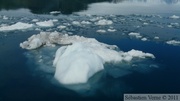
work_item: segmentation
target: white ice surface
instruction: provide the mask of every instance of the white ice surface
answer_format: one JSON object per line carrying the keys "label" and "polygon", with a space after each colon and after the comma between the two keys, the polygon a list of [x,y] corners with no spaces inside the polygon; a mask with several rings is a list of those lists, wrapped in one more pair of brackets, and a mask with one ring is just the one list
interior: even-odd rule
{"label": "white ice surface", "polygon": [[102,33],[106,33],[106,30],[100,29],[95,32]]}
{"label": "white ice surface", "polygon": [[171,17],[170,15],[170,18],[175,19],[179,19],[180,17],[176,15],[172,15]]}
{"label": "white ice surface", "polygon": [[14,24],[8,26],[8,25],[0,27],[0,31],[7,31],[20,30],[31,28],[33,27],[33,24],[24,23],[20,22],[18,22]]}
{"label": "white ice surface", "polygon": [[165,43],[172,45],[180,45],[180,41],[172,40],[168,41]]}
{"label": "white ice surface", "polygon": [[106,25],[110,25],[114,23],[110,20],[109,20],[104,19],[100,20],[94,24],[98,25],[102,25],[100,26]]}
{"label": "white ice surface", "polygon": [[138,38],[142,38],[143,37],[139,34],[141,33],[138,33],[132,32],[127,35]]}
{"label": "white ice surface", "polygon": [[36,22],[37,25],[43,27],[53,27],[54,25],[53,20],[50,20],[46,21]]}
{"label": "white ice surface", "polygon": [[53,44],[68,44],[70,45],[60,47],[56,52],[55,57],[53,64],[56,68],[55,74],[54,76],[60,83],[65,84],[73,84],[86,83],[90,77],[91,77],[96,73],[104,69],[103,63],[120,63],[123,61],[129,62],[134,58],[141,58],[143,59],[147,57],[150,58],[155,58],[153,54],[147,53],[133,49],[127,52],[119,51],[118,47],[114,45],[110,45],[103,43],[97,41],[96,39],[92,38],[87,38],[80,36],[75,35],[73,36],[68,36],[66,33],[65,35],[57,32],[42,32],[39,34],[31,36],[28,40],[20,44],[21,47],[27,49],[34,49],[40,47],[44,45],[47,46]]}

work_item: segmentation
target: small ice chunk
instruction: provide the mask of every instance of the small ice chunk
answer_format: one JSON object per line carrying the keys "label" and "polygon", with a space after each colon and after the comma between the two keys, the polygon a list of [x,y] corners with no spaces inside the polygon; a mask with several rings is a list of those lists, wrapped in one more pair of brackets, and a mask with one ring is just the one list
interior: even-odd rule
{"label": "small ice chunk", "polygon": [[87,24],[87,25],[92,23],[88,21],[82,21],[81,24]]}
{"label": "small ice chunk", "polygon": [[[144,52],[132,49],[132,50],[129,51],[124,53],[125,58],[126,57],[133,57],[144,58],[148,57],[151,58],[155,58],[155,56],[153,54],[149,53],[144,53]],[[126,61],[130,61],[132,60],[128,60]],[[131,58],[129,58],[129,59],[130,59]]]}
{"label": "small ice chunk", "polygon": [[156,36],[153,38],[157,40],[160,38]]}
{"label": "small ice chunk", "polygon": [[100,29],[95,32],[102,33],[106,33],[106,30]]}
{"label": "small ice chunk", "polygon": [[81,23],[77,21],[73,21],[72,24],[75,25],[80,26],[81,24]]}
{"label": "small ice chunk", "polygon": [[167,25],[167,27],[172,28],[174,26],[170,25]]}
{"label": "small ice chunk", "polygon": [[170,15],[170,18],[175,19],[179,19],[180,17],[176,15],[172,15],[171,17]]}
{"label": "small ice chunk", "polygon": [[172,26],[179,26],[179,23],[171,23]]}
{"label": "small ice chunk", "polygon": [[60,11],[51,11],[50,14],[60,14],[62,12]]}
{"label": "small ice chunk", "polygon": [[5,20],[8,20],[8,17],[7,16],[3,16],[4,21]]}
{"label": "small ice chunk", "polygon": [[56,32],[49,34],[51,33],[41,32],[40,34],[34,35],[29,38],[28,39],[28,40],[22,43],[20,43],[20,47],[22,47],[24,49],[28,49],[29,50],[38,48],[42,46],[43,45],[45,45],[51,43],[51,40],[53,44],[55,38],[57,37],[58,39],[59,37],[58,38],[56,33],[55,35],[54,33]]}
{"label": "small ice chunk", "polygon": [[89,20],[93,22],[94,22],[98,20],[103,19],[103,17],[96,17]]}
{"label": "small ice chunk", "polygon": [[62,29],[65,29],[67,27],[65,26],[61,25],[56,28]]}
{"label": "small ice chunk", "polygon": [[147,38],[143,38],[140,40],[144,41],[147,41]]}
{"label": "small ice chunk", "polygon": [[36,19],[33,19],[32,22],[38,22],[40,20]]}
{"label": "small ice chunk", "polygon": [[132,36],[137,38],[141,38],[143,37],[139,34],[141,33],[138,33],[132,32],[127,35]]}
{"label": "small ice chunk", "polygon": [[143,25],[148,25],[148,23],[144,22]]}
{"label": "small ice chunk", "polygon": [[108,29],[109,32],[115,32],[117,30],[115,29]]}
{"label": "small ice chunk", "polygon": [[43,27],[53,27],[54,25],[53,20],[47,20],[49,21],[36,22],[37,25]]}
{"label": "small ice chunk", "polygon": [[180,45],[180,41],[172,40],[168,41],[165,43],[172,45],[176,45],[174,46],[179,45]]}
{"label": "small ice chunk", "polygon": [[12,25],[8,26],[6,26],[8,25],[0,27],[0,31],[7,31],[20,30],[31,28],[33,27],[33,24],[31,24],[20,22],[18,22]]}
{"label": "small ice chunk", "polygon": [[55,22],[58,22],[58,19],[54,19],[51,21]]}
{"label": "small ice chunk", "polygon": [[114,23],[110,20],[109,20],[104,19],[100,20],[94,24],[98,25],[102,25],[100,26],[106,25],[110,25]]}

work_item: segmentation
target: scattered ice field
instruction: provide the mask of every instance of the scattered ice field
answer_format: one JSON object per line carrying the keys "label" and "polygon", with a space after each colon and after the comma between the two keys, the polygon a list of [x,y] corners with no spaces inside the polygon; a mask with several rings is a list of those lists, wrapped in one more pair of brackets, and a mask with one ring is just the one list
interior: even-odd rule
{"label": "scattered ice field", "polygon": [[[30,33],[28,38],[24,38],[24,42],[20,43],[20,47],[24,49],[29,49],[25,52],[25,56],[29,59],[28,63],[30,67],[36,65],[32,68],[36,71],[41,71],[42,75],[46,78],[52,80],[53,78],[53,82],[58,81],[55,83],[61,84],[71,89],[76,90],[90,90],[90,88],[98,83],[101,79],[102,73],[106,73],[114,78],[118,78],[129,74],[133,72],[142,72],[142,73],[151,71],[154,68],[159,68],[158,63],[156,63],[156,55],[152,54],[147,51],[132,49],[125,51],[121,50],[122,47],[113,44],[109,44],[105,42],[101,42],[98,38],[99,36],[104,37],[111,36],[111,38],[115,38],[115,40],[127,39],[132,40],[138,40],[144,42],[148,42],[146,41],[157,43],[178,46],[180,45],[180,20],[178,16],[174,15],[167,17],[162,16],[158,15],[106,15],[102,16],[92,15],[79,15],[73,14],[68,16],[62,15],[49,17],[43,16],[15,17],[4,15],[0,15],[0,37],[4,38],[14,35],[11,33],[18,33],[25,34]],[[78,86],[82,84],[84,86]]]}

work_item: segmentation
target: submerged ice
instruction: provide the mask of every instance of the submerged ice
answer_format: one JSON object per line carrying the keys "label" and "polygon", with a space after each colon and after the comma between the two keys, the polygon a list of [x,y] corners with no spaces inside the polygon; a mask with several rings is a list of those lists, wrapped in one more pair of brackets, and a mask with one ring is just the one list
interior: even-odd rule
{"label": "submerged ice", "polygon": [[102,43],[93,38],[88,38],[81,36],[73,35],[75,36],[70,36],[66,34],[62,34],[58,32],[42,32],[39,34],[31,36],[28,40],[20,44],[21,47],[25,49],[34,49],[38,48],[42,46],[55,46],[55,44],[64,44],[67,46],[63,46],[59,48],[56,52],[55,57],[53,64],[54,67],[57,67],[54,69],[56,69],[54,77],[62,84],[73,84],[86,83],[89,79],[91,77],[98,72],[104,69],[104,64],[107,63],[112,63],[114,64],[124,62],[129,62],[133,60],[133,58],[143,58],[141,59],[148,58],[155,58],[154,54],[146,53],[133,49],[127,52],[120,51],[117,46],[113,45],[109,45],[104,43]]}

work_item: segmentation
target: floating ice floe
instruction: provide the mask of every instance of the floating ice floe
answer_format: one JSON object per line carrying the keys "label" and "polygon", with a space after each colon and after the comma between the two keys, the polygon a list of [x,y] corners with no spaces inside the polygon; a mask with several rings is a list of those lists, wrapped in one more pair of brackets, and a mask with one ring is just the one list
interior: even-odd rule
{"label": "floating ice floe", "polygon": [[95,32],[102,33],[106,33],[106,30],[100,29]]}
{"label": "floating ice floe", "polygon": [[157,40],[160,38],[156,36],[153,38]]}
{"label": "floating ice floe", "polygon": [[8,17],[7,16],[3,16],[4,21],[5,20],[8,20]]}
{"label": "floating ice floe", "polygon": [[149,23],[144,22],[143,25],[148,25]]}
{"label": "floating ice floe", "polygon": [[179,45],[180,45],[180,41],[172,40],[168,41],[165,43],[172,45],[176,45],[174,46]]}
{"label": "floating ice floe", "polygon": [[82,21],[81,24],[87,24],[87,25],[92,23],[88,21]]}
{"label": "floating ice floe", "polygon": [[110,20],[109,20],[104,19],[100,20],[94,24],[98,25],[102,25],[100,26],[106,25],[110,25],[114,23]]}
{"label": "floating ice floe", "polygon": [[61,25],[56,28],[62,29],[65,29],[67,27],[65,26]]}
{"label": "floating ice floe", "polygon": [[127,35],[138,38],[142,38],[143,37],[139,34],[141,33],[138,33],[132,32]]}
{"label": "floating ice floe", "polygon": [[109,29],[106,31],[111,32],[115,32],[117,30],[115,29]]}
{"label": "floating ice floe", "polygon": [[147,38],[143,38],[140,40],[144,41],[147,41]]}
{"label": "floating ice floe", "polygon": [[32,22],[38,22],[40,20],[36,19],[33,19]]}
{"label": "floating ice floe", "polygon": [[33,26],[33,24],[24,23],[20,22],[18,22],[9,26],[7,25],[0,27],[0,31],[9,31],[18,30],[22,30],[30,28],[34,27]]}
{"label": "floating ice floe", "polygon": [[54,25],[53,20],[47,20],[49,21],[36,22],[37,25],[43,27],[53,27]]}
{"label": "floating ice floe", "polygon": [[60,14],[62,12],[60,11],[51,11],[50,14]]}
{"label": "floating ice floe", "polygon": [[180,17],[176,15],[173,15],[169,17],[172,19],[179,19]]}
{"label": "floating ice floe", "polygon": [[57,43],[55,44],[68,44],[67,46],[63,46],[59,48],[56,52],[54,61],[53,62],[53,66],[57,68],[56,69],[54,77],[62,84],[73,84],[86,83],[90,77],[91,77],[96,73],[104,69],[104,63],[112,62],[113,63],[119,63],[123,61],[129,62],[134,58],[155,58],[154,54],[146,53],[133,49],[127,52],[119,51],[117,46],[113,45],[109,45],[104,43],[98,42],[96,39],[92,38],[86,38],[81,36],[73,35],[75,36],[70,36],[66,34],[62,34],[57,32],[41,32],[40,34],[34,35],[27,39],[29,40],[20,44],[21,47],[27,49],[34,49],[42,46],[44,45]]}
{"label": "floating ice floe", "polygon": [[77,21],[73,21],[72,24],[75,25],[80,26],[81,24],[81,23]]}
{"label": "floating ice floe", "polygon": [[96,17],[89,20],[93,22],[104,18],[102,17]]}

